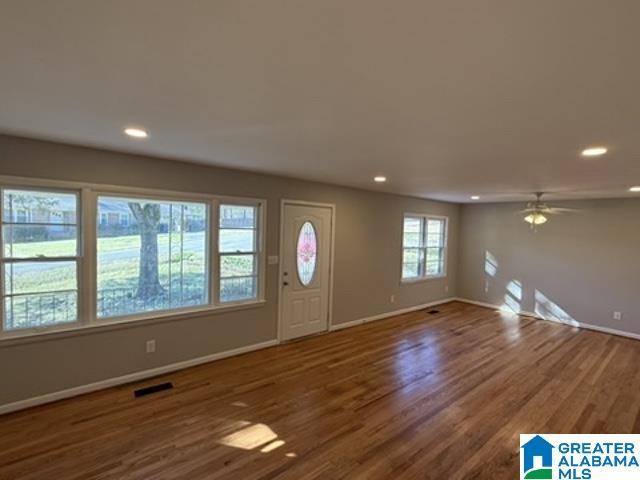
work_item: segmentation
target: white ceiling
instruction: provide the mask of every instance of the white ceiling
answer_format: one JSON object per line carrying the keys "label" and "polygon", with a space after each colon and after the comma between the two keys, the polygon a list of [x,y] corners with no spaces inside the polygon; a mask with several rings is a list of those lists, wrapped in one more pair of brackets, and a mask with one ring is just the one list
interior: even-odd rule
{"label": "white ceiling", "polygon": [[[628,196],[627,187],[640,183],[640,3],[636,0],[216,0],[107,0],[0,0],[0,131],[204,163],[267,172],[443,200],[466,202],[475,193],[485,201],[518,199],[535,190],[559,192],[556,198]],[[609,146],[611,154],[593,160],[579,157],[580,149],[593,144]],[[125,125],[144,125],[152,135],[145,141],[128,139],[121,132]],[[374,175],[385,174],[390,180],[381,186],[371,182]]]}

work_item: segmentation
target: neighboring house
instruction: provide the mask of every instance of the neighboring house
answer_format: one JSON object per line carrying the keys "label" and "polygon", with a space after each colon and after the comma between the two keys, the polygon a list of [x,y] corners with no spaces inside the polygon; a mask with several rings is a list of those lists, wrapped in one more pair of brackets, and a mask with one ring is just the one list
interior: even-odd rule
{"label": "neighboring house", "polygon": [[24,224],[33,224],[32,228],[16,230],[13,234],[14,241],[40,239],[53,240],[70,238],[75,235],[76,221],[74,209],[53,211],[43,208],[30,208],[26,207],[9,210],[5,210],[5,217],[10,222]]}
{"label": "neighboring house", "polygon": [[128,205],[124,202],[100,201],[98,207],[99,217],[98,222],[101,227],[114,227],[112,228],[122,227],[126,228],[135,223],[135,219]]}
{"label": "neighboring house", "polygon": [[[119,200],[114,201],[110,200],[99,201],[98,208],[99,215],[98,222],[103,234],[111,236],[119,235],[132,234],[136,232],[136,219],[131,211],[127,202]],[[183,219],[179,210],[175,208],[171,212],[167,204],[162,204],[161,209],[162,220],[158,228],[159,232],[164,233],[169,232],[169,225],[170,217],[173,224],[171,231],[176,232],[181,230],[183,220],[184,222],[184,231],[188,232],[197,231],[202,231],[205,227],[205,223],[202,215],[191,214],[187,209]]]}

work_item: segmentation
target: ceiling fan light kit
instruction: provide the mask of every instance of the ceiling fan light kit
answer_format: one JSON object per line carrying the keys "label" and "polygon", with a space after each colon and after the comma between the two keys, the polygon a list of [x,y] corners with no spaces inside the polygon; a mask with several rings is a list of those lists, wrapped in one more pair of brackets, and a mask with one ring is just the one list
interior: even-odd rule
{"label": "ceiling fan light kit", "polygon": [[542,201],[543,192],[535,192],[536,200],[528,203],[525,209],[520,211],[519,213],[524,215],[523,220],[530,225],[533,230],[535,230],[537,226],[545,224],[548,220],[550,215],[561,214],[567,212],[577,211],[574,209],[549,206]]}
{"label": "ceiling fan light kit", "polygon": [[545,216],[541,213],[533,213],[528,215],[524,218],[525,222],[526,222],[532,225],[541,225],[547,222],[548,220],[546,216]]}

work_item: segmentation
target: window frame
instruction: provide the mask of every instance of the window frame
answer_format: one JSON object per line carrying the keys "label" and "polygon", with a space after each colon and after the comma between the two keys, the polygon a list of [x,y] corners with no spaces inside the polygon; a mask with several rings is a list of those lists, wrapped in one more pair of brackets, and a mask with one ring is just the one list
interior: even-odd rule
{"label": "window frame", "polygon": [[[265,199],[201,193],[189,193],[170,190],[117,186],[101,184],[16,177],[0,175],[0,189],[73,192],[77,195],[78,254],[77,258],[78,298],[78,314],[76,322],[14,330],[4,330],[4,303],[0,308],[0,342],[11,340],[19,341],[53,335],[71,335],[80,334],[87,329],[110,329],[156,322],[177,320],[198,316],[261,306],[265,304],[266,282],[266,258],[265,247],[267,203]],[[159,310],[129,315],[97,318],[97,245],[99,220],[97,216],[99,196],[150,199],[172,202],[206,203],[208,226],[205,232],[207,250],[205,259],[207,266],[207,283],[208,302],[202,305],[173,309]],[[219,257],[218,244],[219,204],[248,205],[257,207],[256,247],[257,251],[257,296],[253,299],[234,302],[219,302]],[[0,273],[4,274],[4,250],[0,258]],[[0,220],[5,215],[0,197]],[[0,245],[3,245],[3,233],[0,227]],[[0,289],[4,289],[4,277],[0,281]]]}
{"label": "window frame", "polygon": [[[109,316],[110,317],[98,317],[97,311],[92,312],[92,318],[99,324],[112,321],[133,320],[156,316],[158,314],[187,312],[212,306],[216,306],[212,299],[211,277],[212,273],[210,260],[211,256],[211,214],[212,200],[207,201],[174,197],[169,199],[166,195],[160,194],[126,194],[110,191],[95,191],[95,199],[94,204],[97,211],[99,198],[132,199],[149,200],[154,201],[172,203],[170,202],[198,203],[206,206],[207,229],[205,231],[205,245],[206,249],[205,254],[206,272],[207,276],[206,281],[207,302],[200,305],[185,307],[155,310],[130,314]],[[92,306],[97,310],[97,303],[98,255],[97,247],[98,235],[98,224],[93,232],[95,239],[95,274],[93,277],[95,284],[91,287],[96,299],[92,302]]]}
{"label": "window frame", "polygon": [[[261,234],[264,230],[263,226],[262,209],[254,203],[244,200],[235,201],[231,199],[227,199],[222,201],[218,201],[216,208],[216,248],[215,252],[216,256],[215,261],[216,267],[214,280],[216,284],[214,290],[216,296],[215,301],[218,305],[229,306],[242,304],[255,301],[261,298],[261,292],[264,292],[264,286],[263,282],[264,276],[264,251],[263,244],[264,240]],[[256,207],[256,220],[255,235],[255,251],[238,253],[230,252],[221,252],[218,244],[220,236],[220,211],[222,205],[233,206],[251,206]],[[251,276],[234,278],[242,278],[256,277],[256,298],[235,300],[231,301],[222,301],[220,297],[221,288],[220,287],[222,278],[221,271],[221,258],[224,256],[232,256],[234,255],[254,255],[256,258],[256,274]],[[233,278],[235,277],[224,277],[227,278]]]}
{"label": "window frame", "polygon": [[[400,284],[409,284],[426,281],[447,278],[449,227],[449,218],[445,216],[421,213],[417,213],[405,212],[402,217],[400,267]],[[421,220],[422,238],[422,246],[418,247],[405,247],[404,243],[405,229],[405,221],[408,217]],[[424,250],[424,260],[419,265],[419,275],[414,277],[403,277],[404,265],[404,251],[410,249]],[[428,220],[443,221],[443,247],[428,247]],[[435,274],[427,274],[427,261],[429,248],[442,248],[442,269],[441,273]]]}
{"label": "window frame", "polygon": [[[0,338],[27,335],[37,332],[52,330],[59,328],[75,328],[82,323],[81,318],[85,307],[81,293],[81,287],[83,279],[83,263],[84,249],[83,232],[84,228],[83,219],[83,201],[81,190],[62,186],[58,187],[42,186],[12,182],[0,182],[0,312]],[[16,190],[28,192],[57,193],[74,195],[76,199],[76,221],[74,225],[76,229],[76,252],[74,256],[69,255],[53,257],[38,256],[34,257],[14,258],[6,257],[4,247],[4,228],[5,224],[4,213],[4,194],[5,190]],[[4,302],[5,296],[5,281],[6,265],[11,264],[37,263],[38,262],[75,262],[76,270],[76,320],[58,324],[9,330],[5,330],[6,307]],[[16,220],[12,220],[8,224],[22,224]],[[47,225],[71,225],[69,224],[56,224],[52,223]],[[23,222],[28,226],[32,222]]]}

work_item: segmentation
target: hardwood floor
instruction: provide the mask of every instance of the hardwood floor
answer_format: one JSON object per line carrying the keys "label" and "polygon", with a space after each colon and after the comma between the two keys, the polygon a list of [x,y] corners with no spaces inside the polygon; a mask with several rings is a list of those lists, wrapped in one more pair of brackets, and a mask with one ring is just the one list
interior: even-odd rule
{"label": "hardwood floor", "polygon": [[[640,433],[640,342],[619,337],[503,314],[459,302],[440,306],[440,314],[416,312],[185,370],[146,382],[120,387],[0,417],[0,479],[105,479],[350,479],[518,479],[519,433]],[[131,390],[161,381],[173,381],[176,389],[135,400]]]}

